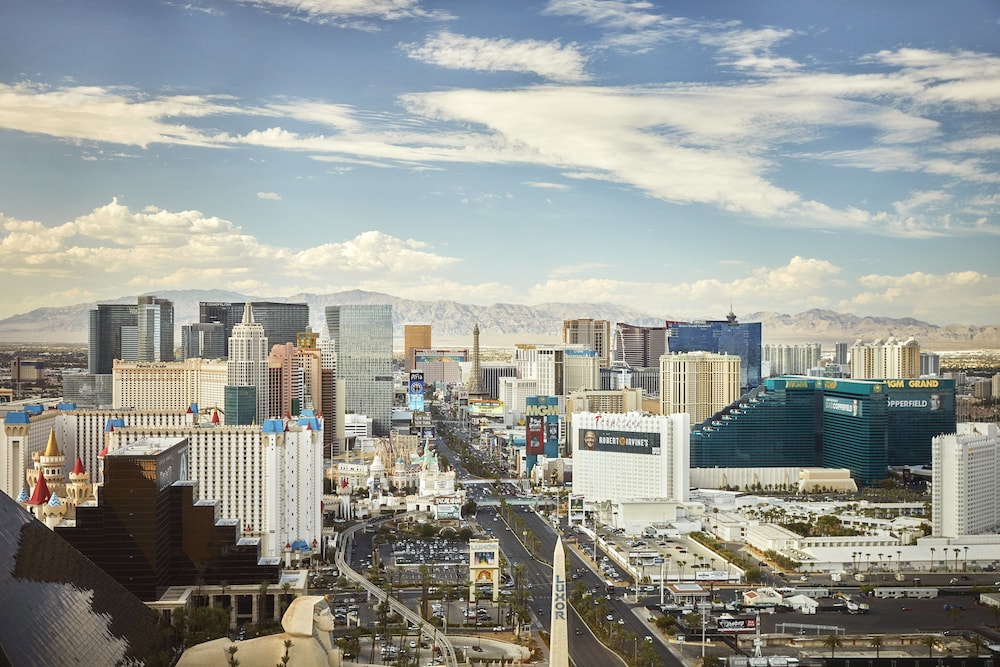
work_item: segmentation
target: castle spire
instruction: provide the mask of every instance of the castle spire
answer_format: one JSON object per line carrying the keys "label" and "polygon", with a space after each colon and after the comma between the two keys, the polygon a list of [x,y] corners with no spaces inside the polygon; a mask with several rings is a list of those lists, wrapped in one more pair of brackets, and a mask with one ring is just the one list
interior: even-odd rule
{"label": "castle spire", "polygon": [[51,427],[46,448],[44,452],[43,456],[48,457],[60,457],[62,454],[57,444],[54,429]]}
{"label": "castle spire", "polygon": [[28,505],[37,506],[43,505],[50,500],[52,494],[49,490],[46,481],[45,481],[44,470],[39,470],[39,474],[37,482],[30,498],[27,502]]}

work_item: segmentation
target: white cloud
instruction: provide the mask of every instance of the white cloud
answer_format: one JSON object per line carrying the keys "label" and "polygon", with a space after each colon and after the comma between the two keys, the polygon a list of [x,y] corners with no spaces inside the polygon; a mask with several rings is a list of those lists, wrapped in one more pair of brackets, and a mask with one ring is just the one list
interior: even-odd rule
{"label": "white cloud", "polygon": [[278,193],[272,192],[256,192],[257,199],[279,201],[283,199]]}
{"label": "white cloud", "polygon": [[[730,302],[739,303],[742,311],[771,310],[787,312],[815,307],[817,301],[827,305],[837,292],[843,288],[845,281],[839,278],[840,268],[826,260],[795,256],[785,266],[757,268],[742,276],[726,280],[711,278],[677,282],[639,282],[616,278],[594,277],[574,280],[555,276],[543,283],[535,285],[530,291],[530,302],[537,303],[551,301],[612,302],[631,306],[647,312],[688,315],[703,311],[705,304],[716,304],[716,309],[727,308]],[[596,271],[602,267],[594,263],[590,268]]]}
{"label": "white cloud", "polygon": [[145,147],[153,143],[164,143],[203,146],[213,145],[211,139],[198,131],[169,120],[185,118],[198,118],[237,111],[230,100],[220,97],[176,96],[142,99],[133,91],[80,86],[53,89],[30,83],[12,85],[0,84],[0,127],[78,141],[91,141]]}
{"label": "white cloud", "polygon": [[589,78],[585,71],[586,59],[574,45],[563,45],[557,40],[546,42],[535,40],[490,39],[458,35],[444,30],[427,39],[422,45],[408,44],[402,46],[404,52],[411,58],[450,69],[462,69],[493,72],[506,71],[532,73],[550,81],[573,83],[585,81]]}
{"label": "white cloud", "polygon": [[[422,7],[420,0],[237,0],[242,3],[289,12],[292,16],[299,15],[305,18],[346,19],[369,19],[398,20],[407,18],[428,17],[446,18],[447,14],[428,10]],[[353,27],[363,27],[361,24]]]}
{"label": "white cloud", "polygon": [[[667,202],[705,205],[779,225],[816,226],[907,236],[927,236],[992,230],[987,209],[968,222],[922,212],[904,217],[887,202],[881,210],[861,211],[856,203],[838,208],[794,190],[781,172],[787,158],[878,172],[911,171],[935,178],[924,189],[954,190],[957,185],[994,185],[1000,177],[993,165],[999,139],[993,134],[941,142],[944,129],[935,118],[906,110],[950,105],[927,91],[945,80],[991,84],[1000,60],[980,54],[903,50],[877,53],[868,60],[892,71],[855,75],[796,72],[784,66],[757,81],[652,85],[641,88],[561,85],[544,85],[499,91],[460,89],[402,95],[400,115],[370,113],[347,105],[311,100],[283,99],[258,107],[220,96],[149,96],[125,89],[78,87],[48,88],[29,83],[0,87],[0,128],[52,136],[74,142],[110,143],[146,147],[162,144],[302,152],[345,169],[360,165],[421,171],[446,169],[451,164],[538,165],[571,179],[601,181],[626,187]],[[551,43],[484,40],[443,32],[435,38],[455,49],[429,49],[424,55],[458,66],[545,71],[542,56],[552,49],[570,59],[551,66],[548,77],[583,76],[581,56],[574,48]],[[724,57],[739,59],[749,53],[764,54],[791,35],[786,31],[714,24],[690,35],[714,44]],[[550,3],[549,11],[604,18],[611,25],[633,25],[625,17],[650,14],[650,4],[638,2],[567,2]],[[236,116],[251,128],[238,135],[220,128]],[[836,151],[807,150],[840,139],[845,147]],[[656,15],[656,21],[636,20],[634,26],[663,25],[671,20]],[[989,95],[984,95],[976,108],[989,108]],[[199,130],[184,124],[188,118],[198,118]],[[961,212],[960,192],[955,191],[955,207]]]}
{"label": "white cloud", "polygon": [[972,107],[981,110],[988,111],[1000,108],[1000,57],[969,51],[946,52],[924,49],[904,48],[893,51],[883,50],[869,57],[872,61],[900,68],[900,78],[913,82],[919,86],[913,100],[925,104],[945,104]]}
{"label": "white cloud", "polygon": [[639,31],[653,28],[662,24],[664,16],[647,11],[654,8],[653,4],[644,0],[549,0],[543,13],[560,16],[575,16],[591,24],[595,24],[611,30],[619,30]]}
{"label": "white cloud", "polygon": [[969,317],[968,313],[996,313],[1000,307],[1000,276],[989,275],[974,271],[963,271],[941,274],[918,272],[900,275],[871,274],[859,277],[857,282],[864,290],[842,300],[837,306],[844,310],[856,310],[893,316],[905,315],[934,321],[959,322]]}
{"label": "white cloud", "polygon": [[570,186],[566,184],[538,181],[526,181],[521,184],[529,187],[542,189],[565,190],[571,190]]}
{"label": "white cloud", "polygon": [[119,296],[123,284],[139,290],[166,287],[181,289],[211,285],[220,289],[246,289],[253,284],[281,293],[308,275],[323,275],[346,283],[371,279],[406,282],[456,264],[460,260],[435,253],[427,243],[412,239],[403,239],[375,231],[364,232],[351,239],[300,248],[264,244],[234,223],[196,211],[171,212],[152,207],[136,212],[116,200],[61,225],[46,226],[38,222],[18,220],[0,214],[0,276],[32,277],[32,284],[39,293],[64,291],[67,279],[79,284],[79,289],[101,297]]}

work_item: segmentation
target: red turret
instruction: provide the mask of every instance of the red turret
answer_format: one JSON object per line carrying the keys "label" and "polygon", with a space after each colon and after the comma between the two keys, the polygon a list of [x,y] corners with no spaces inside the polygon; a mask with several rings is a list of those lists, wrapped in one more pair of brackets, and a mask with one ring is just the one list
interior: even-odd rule
{"label": "red turret", "polygon": [[27,503],[28,505],[39,506],[48,502],[51,497],[51,493],[47,486],[44,475],[44,470],[39,470],[38,480],[31,497]]}
{"label": "red turret", "polygon": [[77,456],[73,470],[73,475],[78,475],[82,474],[86,472],[83,465],[82,461],[79,456]]}

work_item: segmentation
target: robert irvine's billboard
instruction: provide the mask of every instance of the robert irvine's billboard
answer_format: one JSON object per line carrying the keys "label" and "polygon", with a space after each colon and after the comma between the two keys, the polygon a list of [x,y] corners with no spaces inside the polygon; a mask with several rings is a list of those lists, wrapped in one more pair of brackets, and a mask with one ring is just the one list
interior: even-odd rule
{"label": "robert irvine's billboard", "polygon": [[591,429],[581,429],[580,451],[614,452],[653,455],[661,455],[660,433],[639,432],[630,432],[613,430]]}

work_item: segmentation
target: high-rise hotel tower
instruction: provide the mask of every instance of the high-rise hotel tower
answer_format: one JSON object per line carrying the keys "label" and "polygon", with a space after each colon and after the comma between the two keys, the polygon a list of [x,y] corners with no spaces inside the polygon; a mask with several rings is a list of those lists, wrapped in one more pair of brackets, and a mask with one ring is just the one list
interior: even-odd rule
{"label": "high-rise hotel tower", "polygon": [[[232,335],[229,340],[229,358],[227,364],[227,387],[254,387],[256,395],[256,423],[260,424],[267,417],[269,373],[268,354],[268,340],[265,335],[263,326],[255,321],[251,306],[248,302],[244,307],[243,321],[233,327]],[[229,405],[227,399],[227,413],[235,407]],[[227,398],[233,393],[227,390]]]}
{"label": "high-rise hotel tower", "polygon": [[391,427],[391,415],[393,396],[392,351],[392,307],[388,304],[327,305],[325,312],[328,330],[335,347],[338,377],[345,380],[345,411],[370,416],[373,421],[373,434],[379,436],[389,435]]}

